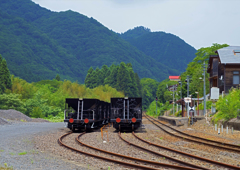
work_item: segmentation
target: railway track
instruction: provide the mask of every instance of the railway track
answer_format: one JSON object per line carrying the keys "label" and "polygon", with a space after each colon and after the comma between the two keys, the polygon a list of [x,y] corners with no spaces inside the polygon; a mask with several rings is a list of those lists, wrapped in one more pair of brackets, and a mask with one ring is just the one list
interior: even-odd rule
{"label": "railway track", "polygon": [[[168,159],[170,160],[184,165],[187,166],[198,169],[210,170],[207,168],[206,168],[199,166],[186,162],[182,161],[178,159],[173,158],[167,155],[159,153],[160,152],[156,152],[152,150],[150,150],[148,149],[135,144],[130,142],[126,140],[122,137],[120,131],[119,133],[119,137],[124,141],[130,145],[131,145],[138,148],[154,154]],[[151,145],[151,143],[147,142],[147,144]],[[134,133],[133,131],[134,136],[137,136]]]}
{"label": "railway track", "polygon": [[[240,169],[240,167],[239,167],[232,165],[219,162],[205,158],[197,156],[187,153],[180,151],[170,148],[163,146],[153,143],[150,142],[143,139],[139,137],[133,132],[132,131],[133,136],[145,143],[158,148],[167,150],[172,152],[177,153],[181,155],[187,156],[191,158],[197,159],[203,161],[213,164],[227,168],[234,169]],[[166,155],[164,156],[167,158],[169,158]],[[168,159],[172,159],[171,157]],[[141,148],[144,149],[146,148]],[[137,147],[139,147],[138,145]]]}
{"label": "railway track", "polygon": [[[240,146],[227,143],[216,141],[206,139],[192,135],[182,132],[176,129],[162,123],[160,121],[150,117],[150,116],[145,115],[146,118],[155,125],[165,132],[173,136],[180,138],[184,140],[188,140],[189,141],[198,143],[206,145],[217,148],[219,149],[219,148],[228,150],[240,153]],[[163,126],[164,126],[170,129],[179,133],[185,136],[180,136],[174,133],[172,133],[164,128],[153,122],[157,122]]]}
{"label": "railway track", "polygon": [[138,169],[145,169],[154,170],[159,169],[151,166],[159,166],[159,168],[163,168],[162,167],[175,169],[179,169],[190,170],[199,169],[199,168],[194,168],[182,166],[180,166],[168,164],[158,162],[147,160],[137,158],[119,154],[100,149],[86,144],[80,141],[80,137],[84,135],[86,133],[81,133],[80,135],[76,137],[76,141],[81,145],[95,150],[98,151],[109,154],[110,155],[115,156],[129,160],[137,162],[141,162],[142,163],[150,165],[148,166],[136,164],[131,163],[114,159],[110,158],[104,157],[86,152],[79,150],[70,146],[62,142],[62,139],[68,136],[73,132],[71,132],[61,136],[58,140],[59,144],[73,151],[83,154],[100,159],[116,163],[127,166],[132,167]]}

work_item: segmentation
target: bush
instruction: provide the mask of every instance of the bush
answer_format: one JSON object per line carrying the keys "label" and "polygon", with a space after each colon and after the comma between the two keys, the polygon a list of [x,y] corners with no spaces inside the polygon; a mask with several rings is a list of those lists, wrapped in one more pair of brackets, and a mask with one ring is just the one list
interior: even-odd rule
{"label": "bush", "polygon": [[229,94],[223,97],[224,98],[220,97],[221,98],[217,101],[216,105],[216,109],[219,111],[213,117],[213,119],[215,123],[221,120],[227,121],[233,118],[236,118],[238,113],[238,109],[240,108],[240,90],[238,89],[233,89],[231,90],[230,90]]}
{"label": "bush", "polygon": [[23,113],[25,113],[26,109],[25,108],[25,103],[20,99],[21,95],[17,94],[9,93],[11,94],[4,94],[0,95],[0,109],[8,110],[9,109],[13,109],[19,111]]}

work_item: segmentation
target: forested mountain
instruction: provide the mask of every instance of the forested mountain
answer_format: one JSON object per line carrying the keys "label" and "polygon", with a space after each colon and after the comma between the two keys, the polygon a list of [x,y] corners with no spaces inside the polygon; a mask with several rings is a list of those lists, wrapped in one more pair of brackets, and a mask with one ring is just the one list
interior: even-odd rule
{"label": "forested mountain", "polygon": [[62,79],[77,80],[83,83],[88,70],[92,66],[93,68],[100,67],[104,64],[108,66],[112,65],[113,63],[118,64],[122,62],[131,63],[134,71],[138,73],[141,78],[145,77],[149,77],[159,81],[165,79],[169,75],[179,75],[178,71],[170,68],[163,64],[148,56],[121,38],[117,34],[110,30],[94,19],[72,11],[60,12],[52,12],[36,4],[29,0],[0,0],[0,26],[1,30],[0,37],[0,54],[7,60],[11,73],[24,79],[29,82],[34,81],[38,81],[44,79],[53,79],[58,73]]}
{"label": "forested mountain", "polygon": [[[150,56],[155,59],[155,60],[164,64],[171,68],[178,70],[180,72],[185,71],[187,64],[193,60],[195,56],[196,50],[191,46],[178,37],[172,34],[163,32],[151,32],[151,30],[147,28],[140,26],[141,27],[136,27],[125,32],[126,33],[119,34],[120,36],[131,44],[136,47],[147,55]],[[180,73],[179,74],[176,75],[180,75]]]}

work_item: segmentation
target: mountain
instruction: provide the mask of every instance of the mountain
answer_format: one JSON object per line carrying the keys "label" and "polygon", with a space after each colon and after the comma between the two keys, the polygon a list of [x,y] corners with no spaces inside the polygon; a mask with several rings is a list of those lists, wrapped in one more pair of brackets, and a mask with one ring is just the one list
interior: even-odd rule
{"label": "mountain", "polygon": [[83,83],[88,70],[92,66],[93,68],[100,67],[105,64],[109,66],[114,63],[119,64],[120,62],[131,63],[135,72],[142,78],[147,77],[155,79],[159,81],[165,79],[170,75],[180,75],[176,68],[170,68],[166,65],[147,55],[136,47],[127,42],[116,33],[110,30],[94,19],[72,11],[58,12],[53,12],[42,7],[29,0],[0,0],[0,53],[7,61],[10,72],[30,82],[45,79],[53,79],[58,73],[62,79],[68,79],[73,81],[77,80],[78,82]]}
{"label": "mountain", "polygon": [[142,26],[138,27],[136,27],[125,32],[126,33],[119,34],[120,37],[127,41],[132,45],[136,47],[147,55],[150,56],[157,61],[162,63],[173,69],[175,69],[181,72],[185,71],[185,67],[186,68],[188,63],[192,61],[195,57],[196,49],[191,46],[175,35],[169,33],[161,32],[151,32],[151,30]]}

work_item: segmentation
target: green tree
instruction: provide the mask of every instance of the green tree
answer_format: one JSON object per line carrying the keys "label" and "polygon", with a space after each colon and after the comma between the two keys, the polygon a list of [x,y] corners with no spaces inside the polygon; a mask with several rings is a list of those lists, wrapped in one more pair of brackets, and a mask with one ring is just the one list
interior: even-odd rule
{"label": "green tree", "polygon": [[94,88],[99,86],[102,85],[101,82],[103,75],[102,77],[102,73],[101,70],[97,67],[95,70],[95,79],[94,77],[96,84],[95,83]]}
{"label": "green tree", "polygon": [[12,85],[11,79],[10,72],[7,66],[7,63],[5,59],[3,59],[0,64],[0,81],[2,85],[1,86],[1,91],[3,91],[7,88],[8,89],[10,89]]}
{"label": "green tree", "polygon": [[131,95],[131,91],[130,87],[131,79],[129,72],[125,63],[123,62],[121,62],[120,65],[117,76],[117,90],[122,91],[124,92],[125,96],[127,96]]}
{"label": "green tree", "polygon": [[60,77],[58,73],[55,78],[57,81],[60,81]]}
{"label": "green tree", "polygon": [[125,66],[127,66],[130,77],[130,81],[129,86],[131,94],[130,92],[129,97],[138,97],[139,93],[138,88],[135,77],[134,71],[133,71],[131,63],[129,63]]}
{"label": "green tree", "polygon": [[157,88],[158,88],[158,84],[159,84],[156,80],[149,78],[145,78],[141,79],[141,85],[143,89],[144,89],[142,93],[143,103],[143,108],[145,109],[149,106],[151,102],[155,100]]}
{"label": "green tree", "polygon": [[101,75],[99,75],[99,77],[100,85],[104,85],[104,81],[106,77],[107,78],[110,74],[110,71],[107,65],[103,65],[100,71],[101,71]]}
{"label": "green tree", "polygon": [[117,78],[119,66],[117,66],[113,64],[110,68],[111,72],[109,76],[106,78],[105,77],[104,84],[107,84],[114,88],[118,87],[117,86]]}
{"label": "green tree", "polygon": [[25,113],[26,109],[25,108],[25,103],[20,99],[21,95],[17,94],[9,93],[11,94],[4,94],[0,95],[0,109],[9,110],[7,109],[12,109],[17,110],[23,113]]}
{"label": "green tree", "polygon": [[[165,80],[159,83],[157,90],[157,94],[158,100],[162,103],[164,103],[169,100],[169,97],[166,96],[168,96],[169,95],[165,95],[165,92],[168,91],[168,87],[179,83],[175,81],[171,81],[168,79]],[[167,92],[166,94],[168,94]],[[166,99],[165,97],[166,97],[167,97]]]}
{"label": "green tree", "polygon": [[141,81],[137,73],[135,73],[135,78],[137,86],[138,92],[138,94],[139,92],[138,97],[142,97],[142,88]]}
{"label": "green tree", "polygon": [[85,86],[89,88],[93,88],[92,82],[92,78],[94,69],[91,67],[90,67],[88,71],[87,75],[85,79]]}

